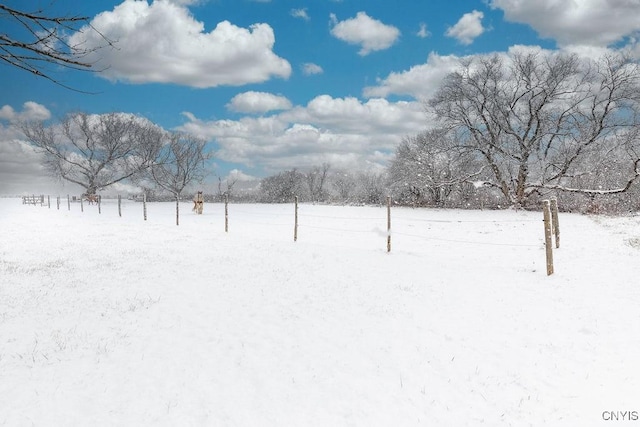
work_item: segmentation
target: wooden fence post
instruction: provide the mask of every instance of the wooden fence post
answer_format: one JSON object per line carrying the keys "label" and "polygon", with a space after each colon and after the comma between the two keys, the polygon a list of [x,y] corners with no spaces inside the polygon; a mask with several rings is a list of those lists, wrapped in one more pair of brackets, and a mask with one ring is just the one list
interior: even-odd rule
{"label": "wooden fence post", "polygon": [[146,197],[146,193],[144,193],[143,196],[143,215],[145,222],[147,219],[147,210]]}
{"label": "wooden fence post", "polygon": [[81,212],[84,212],[83,205],[83,197],[81,194],[80,199]]}
{"label": "wooden fence post", "polygon": [[391,197],[387,195],[387,252],[391,252]]}
{"label": "wooden fence post", "polygon": [[553,258],[552,237],[552,225],[550,204],[550,200],[543,200],[543,211],[544,223],[545,239],[546,257],[547,275],[552,275],[554,272]]}
{"label": "wooden fence post", "polygon": [[551,208],[552,224],[554,233],[555,241],[555,247],[560,249],[560,230],[559,225],[558,206],[557,199],[551,199]]}
{"label": "wooden fence post", "polygon": [[176,195],[176,226],[179,226],[179,199],[180,201],[179,195]]}
{"label": "wooden fence post", "polygon": [[100,215],[101,213],[101,195],[98,195],[97,197],[98,211]]}
{"label": "wooden fence post", "polygon": [[71,207],[70,202],[70,197],[68,193],[67,197],[68,207],[69,212],[70,210],[70,205]]}
{"label": "wooden fence post", "polygon": [[298,228],[298,196],[295,196],[294,201],[295,210],[294,229],[294,242],[298,241],[297,240]]}
{"label": "wooden fence post", "polygon": [[60,208],[60,197],[58,194],[56,201],[57,199],[57,210],[61,209]]}
{"label": "wooden fence post", "polygon": [[50,195],[47,195],[47,201],[48,207],[50,210],[51,206],[50,199]]}
{"label": "wooden fence post", "polygon": [[225,194],[225,232],[228,232],[228,194]]}
{"label": "wooden fence post", "polygon": [[119,217],[122,217],[121,204],[121,195],[118,195],[118,209]]}

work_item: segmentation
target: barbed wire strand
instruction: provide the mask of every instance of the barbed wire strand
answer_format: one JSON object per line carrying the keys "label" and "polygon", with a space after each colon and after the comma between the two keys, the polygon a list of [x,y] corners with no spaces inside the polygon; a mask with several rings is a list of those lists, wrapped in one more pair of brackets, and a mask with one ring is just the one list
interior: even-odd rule
{"label": "barbed wire strand", "polygon": [[[417,235],[407,233],[397,232],[392,230],[390,234],[392,237],[395,235],[410,237],[421,239],[428,241],[437,241],[453,243],[469,244],[493,246],[522,247],[539,248],[540,245],[491,242],[486,242],[452,239],[447,239],[429,236]],[[344,233],[363,233],[382,234],[386,234],[386,231],[380,230],[360,230],[342,229],[327,227],[322,227],[300,224],[297,225],[299,227]]]}
{"label": "barbed wire strand", "polygon": [[355,233],[376,233],[376,231],[374,230],[360,230],[342,229],[325,227],[321,227],[302,224],[298,224],[298,227],[308,228],[321,230],[332,231],[342,232]]}
{"label": "barbed wire strand", "polygon": [[396,221],[402,220],[405,221],[422,222],[445,223],[526,223],[541,222],[543,219],[537,220],[530,219],[514,220],[448,220],[430,219],[396,216],[391,217]]}
{"label": "barbed wire strand", "polygon": [[494,246],[524,247],[535,247],[539,249],[540,245],[507,243],[493,242],[487,242],[471,241],[455,239],[446,239],[437,237],[427,236],[422,236],[392,231],[391,236],[397,235],[417,238],[432,241],[438,241],[454,243],[483,245]]}

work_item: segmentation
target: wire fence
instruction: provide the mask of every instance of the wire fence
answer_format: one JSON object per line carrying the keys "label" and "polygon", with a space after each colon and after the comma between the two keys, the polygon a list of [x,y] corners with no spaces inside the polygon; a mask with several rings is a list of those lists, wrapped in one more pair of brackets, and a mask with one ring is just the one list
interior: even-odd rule
{"label": "wire fence", "polygon": [[[348,245],[351,240],[360,245],[383,247],[383,238],[387,245],[387,251],[391,252],[391,243],[401,250],[404,243],[411,246],[472,245],[482,247],[506,247],[526,249],[544,249],[547,245],[541,227],[542,218],[534,218],[540,213],[507,211],[482,211],[481,218],[473,217],[478,215],[477,211],[422,209],[387,206],[343,206],[299,204],[234,204],[230,207],[225,203],[205,203],[204,209],[213,224],[219,219],[223,221],[225,232],[250,228],[268,230],[272,233],[281,233],[280,238],[293,235],[293,241],[303,240],[313,242],[338,241]],[[52,209],[51,196],[32,196],[23,198],[23,204],[37,204]],[[130,208],[140,203],[130,201],[126,213],[138,215],[146,221],[148,213],[146,200],[134,209]],[[66,199],[57,196],[53,205],[58,210],[72,210],[71,198],[67,195]],[[117,198],[117,210],[119,217],[123,217],[122,198]],[[81,212],[87,210],[81,198],[77,199]],[[102,215],[102,198],[97,201],[98,212]],[[105,214],[112,214],[113,201],[109,200],[110,209]],[[171,206],[172,202],[159,202]]]}

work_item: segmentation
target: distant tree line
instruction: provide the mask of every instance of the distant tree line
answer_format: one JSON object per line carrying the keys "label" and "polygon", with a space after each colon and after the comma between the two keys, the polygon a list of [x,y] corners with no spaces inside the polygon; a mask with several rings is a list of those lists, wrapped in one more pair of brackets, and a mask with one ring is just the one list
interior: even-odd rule
{"label": "distant tree line", "polygon": [[385,173],[379,172],[358,172],[338,170],[332,171],[329,164],[325,163],[305,172],[301,172],[296,169],[281,172],[263,179],[260,184],[257,201],[268,203],[276,203],[291,202],[295,196],[302,202],[326,203],[361,204],[380,204],[385,202],[388,193]]}

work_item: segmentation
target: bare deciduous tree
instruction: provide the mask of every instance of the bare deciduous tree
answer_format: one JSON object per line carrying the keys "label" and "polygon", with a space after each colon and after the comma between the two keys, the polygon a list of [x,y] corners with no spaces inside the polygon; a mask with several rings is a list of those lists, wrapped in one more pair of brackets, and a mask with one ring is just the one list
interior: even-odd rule
{"label": "bare deciduous tree", "polygon": [[311,200],[314,202],[321,202],[325,200],[326,196],[326,192],[324,188],[327,177],[328,172],[330,168],[330,164],[324,162],[321,167],[315,167],[310,171],[305,174],[305,179],[309,189]]}
{"label": "bare deciduous tree", "polygon": [[261,201],[268,203],[287,203],[292,202],[295,196],[298,196],[302,202],[307,199],[307,193],[305,187],[305,175],[296,169],[284,171],[272,176],[267,177],[261,180],[260,185],[261,197]]}
{"label": "bare deciduous tree", "polygon": [[[613,55],[594,60],[581,60],[577,56],[559,53],[519,52],[505,59],[497,55],[462,61],[460,70],[449,75],[429,105],[445,127],[451,131],[461,147],[477,156],[492,173],[488,184],[500,190],[507,203],[514,205],[524,205],[532,195],[548,190],[591,192],[624,192],[640,174],[638,158],[636,154],[637,132],[640,125],[640,71],[638,64],[621,55]],[[626,152],[631,171],[624,184],[617,188],[603,189],[577,188],[572,186],[575,177],[585,174],[612,151]]]}
{"label": "bare deciduous tree", "polygon": [[206,177],[206,162],[211,156],[205,151],[206,141],[185,133],[171,133],[169,137],[169,142],[161,148],[155,162],[149,169],[153,181],[160,187],[173,195],[176,202],[176,225],[179,225],[179,202],[182,191],[192,183],[200,182]]}
{"label": "bare deciduous tree", "polygon": [[97,192],[117,183],[133,177],[148,167],[156,157],[164,137],[164,131],[147,120],[133,115],[121,113],[112,113],[100,115],[91,115],[84,113],[67,115],[59,125],[46,126],[44,122],[26,122],[21,124],[21,128],[29,143],[43,154],[43,162],[49,172],[53,177],[71,182],[85,188],[87,194],[93,195]]}
{"label": "bare deciduous tree", "polygon": [[414,205],[432,204],[439,207],[444,207],[448,199],[456,192],[462,193],[464,183],[476,178],[484,171],[469,152],[458,147],[456,141],[452,138],[452,134],[441,128],[422,132],[413,137],[405,137],[399,145],[388,169],[390,184],[394,192],[401,203],[410,203]]}
{"label": "bare deciduous tree", "polygon": [[386,174],[372,171],[362,171],[357,174],[357,180],[356,197],[358,202],[369,205],[379,205],[384,203],[388,194],[388,191],[386,185],[387,178]]}
{"label": "bare deciduous tree", "polygon": [[333,187],[336,191],[338,200],[343,203],[349,203],[353,202],[354,193],[357,187],[357,179],[354,174],[349,172],[343,171],[339,171],[334,174],[332,182]]}
{"label": "bare deciduous tree", "polygon": [[88,17],[80,16],[54,16],[47,14],[44,10],[26,11],[9,7],[5,4],[0,4],[0,19],[3,23],[3,28],[0,32],[0,60],[10,65],[51,81],[59,85],[70,88],[52,75],[55,67],[87,71],[95,65],[86,61],[87,55],[105,46],[114,46],[113,42],[100,35],[105,42],[104,46],[88,48],[82,45],[71,45],[68,41],[70,35],[82,31],[98,31],[92,27]]}

